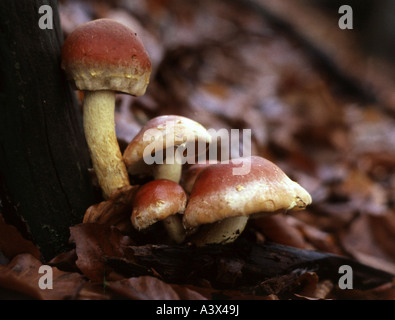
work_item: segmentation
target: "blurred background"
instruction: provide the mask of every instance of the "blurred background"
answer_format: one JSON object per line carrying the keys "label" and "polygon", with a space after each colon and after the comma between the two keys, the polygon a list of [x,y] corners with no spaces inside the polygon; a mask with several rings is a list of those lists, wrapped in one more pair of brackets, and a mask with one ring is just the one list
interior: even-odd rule
{"label": "blurred background", "polygon": [[362,47],[366,54],[372,54],[379,55],[383,58],[388,59],[389,63],[393,63],[395,48],[394,40],[395,34],[395,23],[393,17],[395,10],[395,2],[392,0],[375,1],[369,0],[353,0],[349,1],[335,0],[305,0],[306,4],[315,6],[319,9],[327,12],[331,12],[333,16],[337,15],[339,7],[343,5],[348,5],[353,8],[354,24],[355,32]]}
{"label": "blurred background", "polygon": [[[329,0],[199,0],[195,1],[175,0],[118,0],[106,1],[60,0],[59,7],[62,28],[65,37],[80,23],[99,18],[111,18],[130,26],[142,40],[152,60],[153,70],[147,94],[137,98],[119,94],[117,99],[116,120],[117,135],[123,149],[149,118],[166,114],[179,114],[199,122],[207,128],[252,129],[252,153],[272,160],[310,192],[314,203],[305,211],[285,216],[278,216],[252,221],[244,236],[260,241],[269,240],[302,248],[315,249],[350,256],[366,264],[395,274],[395,85],[394,81],[395,21],[395,0],[370,1],[366,0],[345,1]],[[353,10],[353,30],[341,30],[338,26],[339,6],[349,4]]]}

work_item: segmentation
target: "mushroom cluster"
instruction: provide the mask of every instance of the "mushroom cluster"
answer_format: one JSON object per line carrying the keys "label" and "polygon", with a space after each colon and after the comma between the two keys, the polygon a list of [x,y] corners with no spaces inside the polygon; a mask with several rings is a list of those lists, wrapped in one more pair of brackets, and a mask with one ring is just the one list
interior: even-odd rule
{"label": "mushroom cluster", "polygon": [[[132,140],[122,155],[117,142],[114,119],[115,94],[120,92],[138,96],[145,94],[151,71],[151,61],[142,43],[133,31],[118,22],[108,19],[98,19],[79,26],[68,36],[62,49],[62,67],[75,88],[84,92],[83,120],[85,134],[92,160],[93,167],[103,194],[104,202],[88,208],[83,223],[106,223],[116,226],[123,231],[149,232],[153,225],[160,221],[168,236],[167,241],[175,243],[191,242],[199,246],[217,243],[225,244],[234,241],[243,232],[249,219],[288,211],[305,209],[312,201],[308,192],[297,183],[293,181],[277,166],[269,160],[256,156],[235,159],[220,162],[206,159],[206,151],[212,141],[210,134],[202,125],[189,118],[176,115],[159,116],[149,120]],[[148,180],[140,185],[129,183],[138,176]],[[242,173],[235,173],[240,166],[245,166],[249,169]],[[193,164],[187,168],[183,164]]]}

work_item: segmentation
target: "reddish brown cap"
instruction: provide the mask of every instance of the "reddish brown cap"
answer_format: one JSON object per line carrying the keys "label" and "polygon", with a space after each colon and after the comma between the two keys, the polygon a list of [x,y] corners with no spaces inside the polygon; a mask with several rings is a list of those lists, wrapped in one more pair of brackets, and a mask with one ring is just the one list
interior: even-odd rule
{"label": "reddish brown cap", "polygon": [[[298,184],[290,179],[280,168],[270,161],[260,157],[255,156],[232,160],[227,163],[220,163],[209,166],[201,171],[193,187],[187,207],[184,214],[183,221],[185,228],[192,228],[202,224],[211,223],[231,217],[263,213],[273,213],[290,210],[301,210],[311,203],[311,197],[307,191]],[[235,174],[235,169],[240,169],[241,165],[250,169],[243,174]]]}
{"label": "reddish brown cap", "polygon": [[140,187],[135,196],[133,204],[133,210],[131,220],[134,227],[139,230],[147,228],[158,221],[163,220],[169,216],[184,212],[187,200],[187,195],[180,185],[172,181],[164,179],[157,180],[154,180],[147,183]]}
{"label": "reddish brown cap", "polygon": [[184,170],[183,170],[181,182],[180,183],[183,187],[187,193],[191,193],[194,184],[198,176],[202,170],[211,165],[219,162],[216,160],[206,160],[202,163],[197,163],[190,166]]}
{"label": "reddish brown cap", "polygon": [[62,68],[65,70],[68,77],[77,89],[93,91],[100,90],[108,90],[124,92],[132,95],[139,96],[145,93],[151,71],[151,64],[150,59],[142,43],[132,30],[120,23],[110,19],[98,19],[80,25],[66,38],[62,50]]}

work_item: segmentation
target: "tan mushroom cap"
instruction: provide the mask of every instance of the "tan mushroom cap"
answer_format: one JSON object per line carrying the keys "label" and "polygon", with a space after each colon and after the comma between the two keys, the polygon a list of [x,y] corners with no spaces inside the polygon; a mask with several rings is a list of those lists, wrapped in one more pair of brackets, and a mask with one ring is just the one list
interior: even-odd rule
{"label": "tan mushroom cap", "polygon": [[[291,180],[280,168],[270,161],[261,157],[254,156],[232,160],[227,163],[214,164],[204,169],[199,175],[193,187],[188,204],[183,217],[183,223],[186,228],[192,228],[204,224],[213,223],[231,217],[244,216],[261,213],[268,214],[291,210],[301,210],[311,203],[312,199],[308,192],[297,183]],[[243,166],[251,168],[248,173],[236,175],[234,169],[241,167],[240,160],[243,160]]]}
{"label": "tan mushroom cap", "polygon": [[147,183],[140,187],[134,198],[131,220],[134,227],[139,230],[145,229],[153,224],[177,213],[182,214],[185,210],[187,199],[186,193],[180,185],[172,181],[163,179],[154,180]]}
{"label": "tan mushroom cap", "polygon": [[110,19],[98,19],[80,25],[66,38],[62,50],[62,67],[66,72],[67,76],[72,82],[77,89],[90,91],[105,90],[117,91],[127,93],[135,96],[139,96],[144,94],[148,85],[151,72],[151,64],[150,59],[141,41],[131,29],[120,23]]}
{"label": "tan mushroom cap", "polygon": [[[211,137],[207,130],[199,123],[188,118],[176,115],[167,115],[153,118],[145,124],[145,125],[129,144],[123,154],[123,158],[130,174],[140,174],[151,169],[149,165],[145,164],[144,159],[144,155],[148,155],[152,154],[152,146],[155,146],[155,153],[159,152],[165,156],[167,148],[175,148],[181,146],[188,148],[188,144],[194,144],[203,147],[204,151],[206,150],[206,145],[211,142]],[[194,155],[197,155],[199,150],[195,150]]]}

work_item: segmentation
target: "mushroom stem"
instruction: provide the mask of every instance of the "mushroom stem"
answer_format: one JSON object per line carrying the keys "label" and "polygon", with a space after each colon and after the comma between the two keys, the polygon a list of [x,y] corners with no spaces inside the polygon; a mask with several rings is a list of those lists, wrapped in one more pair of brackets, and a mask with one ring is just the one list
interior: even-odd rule
{"label": "mushroom stem", "polygon": [[99,184],[102,189],[104,198],[108,198],[112,192],[122,187],[130,185],[126,167],[122,159],[122,157],[116,136],[114,115],[115,107],[115,91],[102,90],[104,91],[85,91],[84,94],[83,120],[85,136],[91,154],[92,162]]}
{"label": "mushroom stem", "polygon": [[162,222],[166,230],[168,235],[174,242],[178,244],[182,243],[185,239],[186,235],[185,230],[183,226],[182,221],[179,216],[175,215],[171,215],[163,220]]}
{"label": "mushroom stem", "polygon": [[[182,165],[177,159],[173,159],[173,163],[166,163],[166,158],[163,164],[158,164],[155,169],[154,174],[154,180],[165,179],[170,180],[174,182],[179,183],[181,178]],[[168,235],[172,240],[178,244],[182,243],[186,237],[186,233],[182,223],[182,219],[177,215],[173,215],[166,218],[162,221],[163,225],[164,225]]]}
{"label": "mushroom stem", "polygon": [[199,230],[191,237],[190,241],[197,246],[202,246],[212,244],[223,244],[230,243],[236,240],[243,231],[248,221],[249,217],[247,216],[239,216],[237,217],[231,217],[214,223],[201,226]]}
{"label": "mushroom stem", "polygon": [[177,183],[179,183],[181,178],[182,166],[180,162],[179,164],[176,160],[174,163],[170,164],[165,163],[157,165],[155,169],[154,176],[155,180],[161,179],[165,179],[173,181]]}

